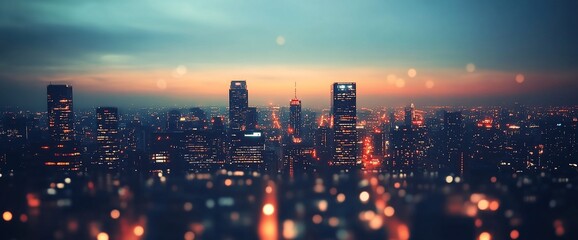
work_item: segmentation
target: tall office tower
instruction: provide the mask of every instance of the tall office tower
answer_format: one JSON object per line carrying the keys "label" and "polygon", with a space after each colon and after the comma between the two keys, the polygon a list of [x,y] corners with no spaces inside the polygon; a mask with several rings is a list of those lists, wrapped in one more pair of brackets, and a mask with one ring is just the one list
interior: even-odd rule
{"label": "tall office tower", "polygon": [[295,143],[291,142],[284,145],[283,150],[283,173],[291,177],[300,175],[304,173],[311,172],[314,170],[314,162],[315,151],[313,145],[307,145],[301,142],[299,143]]}
{"label": "tall office tower", "polygon": [[293,99],[291,99],[290,104],[289,128],[289,130],[288,128],[289,136],[293,137],[295,139],[300,139],[301,137],[302,124],[301,109],[301,100],[298,99],[296,95],[296,89],[295,91],[295,95]]}
{"label": "tall office tower", "polygon": [[245,119],[246,121],[245,126],[245,130],[256,130],[258,126],[258,115],[257,108],[255,107],[248,107],[245,113]]}
{"label": "tall office tower", "polygon": [[209,130],[209,137],[210,155],[213,160],[212,164],[211,169],[215,170],[223,168],[226,162],[226,132],[224,124],[224,117],[211,117],[211,127]]}
{"label": "tall office tower", "polygon": [[58,170],[69,170],[73,171],[80,170],[80,150],[74,140],[74,124],[73,97],[72,86],[68,85],[55,85],[49,84],[47,88],[48,124],[51,142],[51,146],[48,146],[49,150],[49,154],[44,161],[44,165],[58,168]]}
{"label": "tall office tower", "polygon": [[356,145],[357,141],[356,122],[356,84],[352,82],[350,83],[335,83],[332,85],[331,112],[331,116],[334,135],[333,136],[334,144],[333,159],[330,165],[334,166],[338,168],[352,169],[359,166],[357,158],[357,149]]}
{"label": "tall office tower", "polygon": [[183,152],[183,160],[185,165],[185,169],[189,171],[198,172],[206,172],[211,169],[213,160],[211,156],[210,142],[208,134],[209,132],[203,129],[196,128],[184,132],[184,136],[185,140]]}
{"label": "tall office tower", "polygon": [[231,165],[234,170],[247,171],[259,171],[263,170],[265,166],[264,163],[265,137],[261,131],[237,131],[231,133],[231,141],[236,142],[236,144],[232,146],[231,153]]}
{"label": "tall office tower", "polygon": [[415,107],[413,103],[411,105],[405,108],[405,116],[404,123],[406,126],[410,126],[412,125],[415,118]]}
{"label": "tall office tower", "polygon": [[179,110],[173,109],[174,110],[170,110],[167,114],[167,118],[166,127],[167,131],[175,131],[179,130],[179,123],[181,116],[181,114]]}
{"label": "tall office tower", "polygon": [[156,172],[169,173],[176,170],[183,169],[184,162],[182,157],[186,140],[184,132],[179,131],[173,132],[157,132],[151,133],[150,143],[148,143],[148,168],[150,172]]}
{"label": "tall office tower", "polygon": [[74,140],[74,123],[73,100],[73,95],[72,86],[68,85],[53,85],[51,84],[47,86],[48,125],[52,142],[57,143],[70,142]]}
{"label": "tall office tower", "polygon": [[389,126],[390,130],[394,128],[396,123],[396,119],[395,114],[393,111],[389,113]]}
{"label": "tall office tower", "polygon": [[442,155],[445,156],[444,161],[441,165],[446,167],[450,171],[456,174],[463,174],[464,170],[463,153],[463,129],[462,120],[463,118],[461,112],[445,112],[444,115],[443,136],[444,138],[444,150]]}
{"label": "tall office tower", "polygon": [[248,106],[248,93],[246,81],[242,80],[237,81],[231,81],[229,92],[229,125],[230,129],[234,131],[238,131],[243,129],[246,122],[245,120],[245,116]]}
{"label": "tall office tower", "polygon": [[100,107],[96,109],[97,127],[98,158],[95,164],[101,166],[105,166],[108,168],[113,168],[118,167],[120,158],[120,145],[119,132],[118,109],[115,107]]}

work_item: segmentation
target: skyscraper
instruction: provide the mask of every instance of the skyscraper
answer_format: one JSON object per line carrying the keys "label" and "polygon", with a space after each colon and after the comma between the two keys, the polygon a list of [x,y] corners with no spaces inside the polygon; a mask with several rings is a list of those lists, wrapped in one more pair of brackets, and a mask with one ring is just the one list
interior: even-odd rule
{"label": "skyscraper", "polygon": [[444,139],[445,140],[444,144],[445,150],[443,154],[446,156],[444,164],[448,170],[456,174],[463,174],[463,135],[462,116],[461,112],[444,112],[444,123],[443,127]]}
{"label": "skyscraper", "polygon": [[405,115],[404,124],[407,126],[412,126],[413,122],[415,119],[415,107],[413,103],[411,105],[405,108]]}
{"label": "skyscraper", "polygon": [[247,171],[258,171],[263,170],[265,166],[264,163],[265,137],[261,131],[239,131],[231,133],[232,141],[236,143],[232,146],[231,155],[231,162],[232,168],[236,170]]}
{"label": "skyscraper", "polygon": [[248,107],[245,113],[245,121],[246,119],[245,126],[245,130],[256,130],[258,126],[258,115],[257,108],[255,107]]}
{"label": "skyscraper", "polygon": [[118,115],[118,109],[115,107],[100,107],[96,109],[97,125],[97,132],[98,154],[96,165],[105,166],[108,168],[113,168],[118,167],[120,158],[120,147]]}
{"label": "skyscraper", "polygon": [[229,125],[230,129],[234,131],[238,131],[243,129],[246,122],[245,118],[246,112],[248,108],[248,93],[246,81],[242,80],[231,81],[229,92]]}
{"label": "skyscraper", "polygon": [[333,160],[331,164],[332,165],[339,168],[352,169],[358,167],[356,141],[357,143],[356,120],[356,84],[352,82],[348,83],[335,83],[332,85],[331,104],[331,117],[334,134],[333,138],[334,142]]}
{"label": "skyscraper", "polygon": [[44,160],[44,166],[56,167],[60,170],[70,170],[75,171],[80,169],[80,152],[74,138],[74,124],[73,97],[72,86],[68,85],[53,85],[51,84],[47,86],[47,110],[48,126],[50,137],[49,155]]}
{"label": "skyscraper", "polygon": [[53,85],[51,84],[47,86],[48,127],[50,134],[51,141],[55,143],[70,142],[74,140],[74,123],[73,100],[72,86],[68,85]]}
{"label": "skyscraper", "polygon": [[175,131],[179,130],[179,121],[181,117],[181,113],[179,110],[173,109],[174,110],[170,110],[167,114],[167,118],[166,127],[167,131]]}
{"label": "skyscraper", "polygon": [[302,122],[301,111],[301,100],[298,99],[296,93],[296,89],[295,91],[295,95],[293,99],[291,99],[290,104],[289,128],[288,131],[290,136],[291,136],[295,139],[300,139],[301,137]]}

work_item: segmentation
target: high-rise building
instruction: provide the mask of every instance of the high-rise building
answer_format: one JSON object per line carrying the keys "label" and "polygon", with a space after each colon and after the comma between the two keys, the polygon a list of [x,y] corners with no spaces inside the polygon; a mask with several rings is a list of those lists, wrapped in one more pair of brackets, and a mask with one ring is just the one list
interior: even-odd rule
{"label": "high-rise building", "polygon": [[293,99],[291,99],[290,104],[289,126],[288,130],[289,136],[290,136],[296,139],[300,139],[301,137],[302,126],[301,105],[301,100],[298,99],[296,93],[296,89],[295,91],[295,95]]}
{"label": "high-rise building", "polygon": [[444,150],[442,154],[445,156],[445,162],[441,164],[444,165],[450,171],[456,174],[463,174],[463,170],[464,165],[463,158],[463,129],[462,120],[463,118],[461,112],[444,112],[444,123],[443,127],[444,141]]}
{"label": "high-rise building", "polygon": [[230,129],[234,131],[238,131],[243,129],[246,122],[245,118],[246,112],[248,108],[248,91],[246,81],[242,80],[231,81],[229,92],[229,125]]}
{"label": "high-rise building", "polygon": [[58,170],[69,170],[73,171],[80,170],[80,151],[75,141],[74,126],[73,95],[72,86],[68,85],[55,85],[51,84],[47,86],[47,110],[48,126],[51,144],[47,148],[49,149],[48,154],[44,160],[44,165],[58,168]]}
{"label": "high-rise building", "polygon": [[405,113],[404,124],[407,126],[412,126],[415,119],[415,107],[413,103],[411,105],[405,108]]}
{"label": "high-rise building", "polygon": [[258,126],[258,115],[257,108],[255,107],[248,107],[245,114],[245,119],[246,121],[245,126],[245,130],[256,130]]}
{"label": "high-rise building", "polygon": [[47,86],[47,96],[48,118],[48,124],[51,140],[56,143],[70,142],[74,140],[74,123],[73,100],[73,91],[71,85],[53,85],[51,84]]}
{"label": "high-rise building", "polygon": [[166,127],[167,131],[175,131],[179,130],[179,123],[181,116],[181,114],[179,110],[173,109],[174,110],[170,110],[167,114],[167,118]]}
{"label": "high-rise building", "polygon": [[97,125],[97,141],[98,145],[96,165],[106,166],[108,168],[113,168],[118,167],[120,158],[120,142],[119,133],[118,110],[116,107],[100,107],[96,109]]}
{"label": "high-rise building", "polygon": [[265,137],[261,131],[237,131],[231,133],[231,138],[233,142],[237,142],[233,146],[231,150],[231,167],[236,170],[247,171],[260,171],[265,167],[264,164]]}
{"label": "high-rise building", "polygon": [[334,148],[333,155],[333,159],[330,165],[340,168],[351,169],[358,167],[359,165],[357,158],[357,149],[356,145],[357,141],[356,122],[356,84],[352,82],[348,83],[335,83],[332,85],[331,104],[331,117],[334,135],[333,136]]}

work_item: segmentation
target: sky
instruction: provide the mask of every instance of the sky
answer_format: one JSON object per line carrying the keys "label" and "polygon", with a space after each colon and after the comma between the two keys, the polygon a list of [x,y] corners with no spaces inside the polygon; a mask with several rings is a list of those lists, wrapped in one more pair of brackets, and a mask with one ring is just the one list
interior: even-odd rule
{"label": "sky", "polygon": [[457,0],[424,1],[416,0],[193,0],[158,1],[152,0],[110,0],[94,1],[72,0],[47,1],[43,0],[0,0],[0,105],[43,110],[46,106],[46,85],[52,83],[73,84],[75,105],[80,107],[109,106],[191,106],[226,105],[230,80],[247,80],[250,105],[288,105],[297,83],[297,94],[305,107],[328,107],[331,82],[357,82],[358,105],[367,107],[407,105],[411,102],[423,105],[477,105],[514,103],[553,105],[573,105],[578,103],[578,1],[510,0],[461,1]]}

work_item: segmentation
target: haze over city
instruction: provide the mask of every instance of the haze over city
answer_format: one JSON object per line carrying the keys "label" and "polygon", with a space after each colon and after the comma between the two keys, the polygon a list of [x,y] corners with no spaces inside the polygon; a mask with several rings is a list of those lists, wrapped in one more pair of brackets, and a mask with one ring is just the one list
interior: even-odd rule
{"label": "haze over city", "polygon": [[96,3],[88,1],[7,1],[0,2],[0,101],[6,105],[17,105],[37,110],[46,108],[42,103],[44,88],[49,82],[74,84],[78,107],[116,104],[121,106],[226,105],[226,88],[231,79],[248,79],[253,105],[283,104],[291,98],[293,84],[297,81],[300,95],[307,107],[326,108],[329,104],[326,92],[333,81],[357,81],[360,106],[374,107],[380,105],[402,106],[410,102],[421,104],[478,105],[517,101],[528,104],[577,104],[578,98],[573,91],[578,88],[578,15],[575,1],[426,1],[215,1],[107,1]]}

